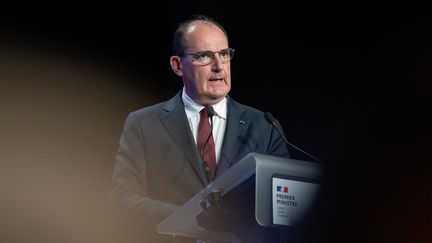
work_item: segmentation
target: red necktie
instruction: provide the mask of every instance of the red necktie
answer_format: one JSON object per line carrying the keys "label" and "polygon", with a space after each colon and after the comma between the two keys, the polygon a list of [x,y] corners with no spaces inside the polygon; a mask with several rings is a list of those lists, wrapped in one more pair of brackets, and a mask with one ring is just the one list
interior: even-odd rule
{"label": "red necktie", "polygon": [[206,171],[208,170],[208,176],[211,181],[213,180],[215,175],[216,169],[216,163],[215,146],[208,115],[208,110],[207,106],[200,111],[200,121],[198,129],[198,148],[200,153],[203,160],[203,164]]}

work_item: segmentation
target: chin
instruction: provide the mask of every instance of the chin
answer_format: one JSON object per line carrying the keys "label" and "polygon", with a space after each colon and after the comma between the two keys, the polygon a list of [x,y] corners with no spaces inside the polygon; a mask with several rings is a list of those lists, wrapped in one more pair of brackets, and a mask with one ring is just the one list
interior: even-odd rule
{"label": "chin", "polygon": [[223,98],[227,95],[227,92],[216,92],[218,93],[214,93],[209,96],[210,97],[215,100],[219,100]]}
{"label": "chin", "polygon": [[224,88],[218,88],[213,90],[213,92],[211,92],[211,95],[218,97],[222,97],[226,96],[229,90],[227,87],[222,87]]}
{"label": "chin", "polygon": [[218,95],[212,94],[207,96],[205,96],[207,97],[203,100],[206,105],[215,105],[213,104],[217,103],[222,100],[225,96],[226,95]]}

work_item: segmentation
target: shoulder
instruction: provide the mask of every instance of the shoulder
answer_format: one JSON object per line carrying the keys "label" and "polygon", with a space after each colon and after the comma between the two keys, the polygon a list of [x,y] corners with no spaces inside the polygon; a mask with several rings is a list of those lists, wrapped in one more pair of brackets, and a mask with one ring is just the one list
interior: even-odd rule
{"label": "shoulder", "polygon": [[165,102],[162,102],[154,104],[148,106],[142,107],[131,112],[129,113],[132,115],[136,117],[140,117],[155,113],[159,112],[164,107],[167,102],[168,101],[163,101]]}
{"label": "shoulder", "polygon": [[264,116],[264,112],[258,109],[248,105],[242,104],[234,100],[233,98],[229,97],[228,98],[228,108],[229,110],[237,113],[242,115],[254,117],[262,117]]}
{"label": "shoulder", "polygon": [[144,117],[159,116],[166,114],[168,112],[173,109],[178,105],[181,105],[181,95],[177,94],[170,99],[144,107],[138,109],[134,111],[130,112],[129,116],[132,116],[138,119],[143,119]]}

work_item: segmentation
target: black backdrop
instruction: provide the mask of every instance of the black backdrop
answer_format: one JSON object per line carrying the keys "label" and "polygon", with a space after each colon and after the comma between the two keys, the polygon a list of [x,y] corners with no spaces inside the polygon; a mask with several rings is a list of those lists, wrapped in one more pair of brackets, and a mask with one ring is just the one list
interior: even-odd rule
{"label": "black backdrop", "polygon": [[[327,162],[331,172],[330,189],[322,201],[323,206],[317,223],[306,223],[318,235],[310,241],[392,242],[427,242],[426,225],[431,224],[431,197],[427,179],[430,166],[424,156],[430,144],[429,122],[431,86],[431,16],[405,6],[359,6],[349,5],[302,6],[269,1],[258,3],[239,3],[234,6],[228,2],[174,1],[163,1],[136,6],[126,4],[105,6],[88,5],[15,7],[14,11],[2,17],[0,28],[4,43],[14,43],[26,50],[36,47],[55,53],[62,59],[67,59],[70,53],[99,61],[121,70],[134,78],[116,79],[134,95],[113,98],[112,103],[130,98],[115,109],[121,113],[114,116],[109,144],[100,150],[108,161],[113,155],[121,126],[127,112],[171,97],[182,85],[170,69],[168,61],[171,53],[171,36],[177,22],[194,13],[208,14],[225,25],[230,38],[230,45],[237,50],[232,63],[232,98],[271,113],[281,122],[289,141]],[[105,167],[102,184],[108,181],[112,168],[112,161],[97,164]],[[151,86],[153,97],[140,100],[139,93]],[[301,159],[307,158],[293,151],[294,156]]]}

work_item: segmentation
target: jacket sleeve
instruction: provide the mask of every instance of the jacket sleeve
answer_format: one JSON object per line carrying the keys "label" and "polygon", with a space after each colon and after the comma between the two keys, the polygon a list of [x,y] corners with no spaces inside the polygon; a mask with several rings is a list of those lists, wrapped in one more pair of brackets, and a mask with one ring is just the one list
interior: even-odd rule
{"label": "jacket sleeve", "polygon": [[130,212],[141,221],[146,224],[156,227],[159,222],[176,210],[179,206],[151,198],[148,188],[147,179],[147,165],[148,161],[146,159],[144,138],[138,121],[132,112],[126,120],[120,140],[115,162],[114,173],[112,180],[112,188],[110,194],[110,198],[118,205]]}

